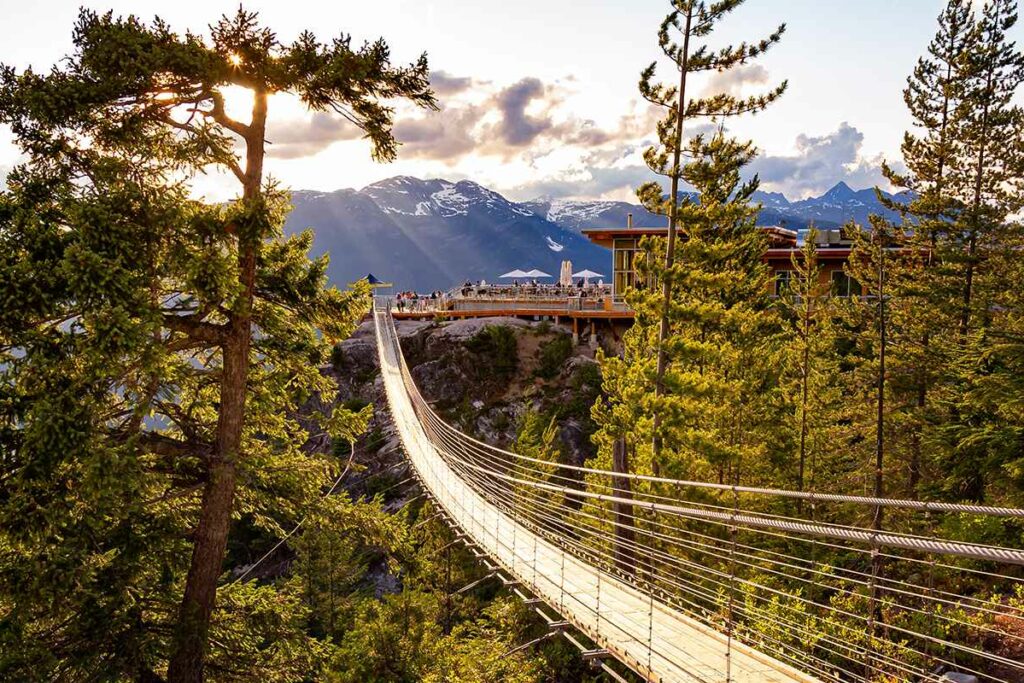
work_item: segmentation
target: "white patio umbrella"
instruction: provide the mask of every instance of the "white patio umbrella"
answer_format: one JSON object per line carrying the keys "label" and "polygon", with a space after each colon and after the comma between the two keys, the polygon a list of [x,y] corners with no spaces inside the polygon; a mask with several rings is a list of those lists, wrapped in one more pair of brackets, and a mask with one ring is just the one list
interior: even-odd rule
{"label": "white patio umbrella", "polygon": [[584,278],[585,285],[589,285],[589,279],[595,277],[600,278],[604,276],[600,273],[598,273],[588,269],[585,269],[571,275],[575,278]]}
{"label": "white patio umbrella", "polygon": [[525,277],[538,278],[547,278],[552,276],[544,272],[537,269],[534,269],[529,271],[524,274]]}
{"label": "white patio umbrella", "polygon": [[526,272],[519,269],[516,269],[509,272],[499,276],[500,279],[521,278],[529,277],[530,275]]}

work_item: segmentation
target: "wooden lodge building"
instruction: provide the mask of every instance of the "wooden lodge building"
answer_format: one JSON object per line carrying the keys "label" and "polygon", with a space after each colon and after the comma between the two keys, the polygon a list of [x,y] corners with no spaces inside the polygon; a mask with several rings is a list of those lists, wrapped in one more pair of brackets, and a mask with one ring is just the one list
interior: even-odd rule
{"label": "wooden lodge building", "polygon": [[[490,317],[551,318],[557,323],[571,321],[575,339],[588,332],[592,343],[596,338],[596,326],[609,327],[617,338],[616,329],[632,323],[634,315],[625,302],[625,291],[637,283],[635,260],[643,255],[639,242],[646,236],[667,236],[667,227],[632,227],[630,217],[625,228],[586,228],[581,232],[593,242],[610,250],[610,283],[591,287],[585,292],[545,285],[539,289],[490,286],[453,290],[440,299],[421,299],[408,306],[392,308],[396,319],[457,319]],[[852,244],[843,229],[817,231],[818,256],[823,282],[830,283],[836,296],[860,296],[860,286],[845,274],[844,265],[850,256]],[[760,227],[766,233],[769,243],[765,258],[775,277],[770,285],[775,296],[783,291],[794,274],[792,258],[800,253],[806,233],[775,226]]]}
{"label": "wooden lodge building", "polygon": [[[646,236],[667,237],[667,227],[652,228],[645,227],[605,228],[585,229],[581,232],[595,243],[612,251],[612,272],[610,305],[623,304],[625,291],[636,284],[637,276],[633,261],[644,253],[639,246],[642,238]],[[850,280],[843,270],[851,251],[851,242],[842,229],[817,231],[817,253],[822,272],[823,282],[831,283],[833,292],[839,296],[860,295],[859,284]],[[783,291],[793,275],[793,256],[800,253],[802,245],[801,234],[796,231],[774,226],[760,227],[768,237],[768,247],[765,257],[775,277],[771,285],[774,296]]]}

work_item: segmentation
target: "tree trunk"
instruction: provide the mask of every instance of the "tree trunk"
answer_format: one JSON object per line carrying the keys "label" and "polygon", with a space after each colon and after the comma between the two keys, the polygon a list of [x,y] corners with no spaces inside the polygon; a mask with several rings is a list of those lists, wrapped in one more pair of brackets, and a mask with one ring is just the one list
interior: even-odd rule
{"label": "tree trunk", "polygon": [[[634,575],[636,570],[634,506],[630,503],[615,502],[613,508],[615,526],[614,533],[615,540],[614,549],[615,567],[626,574]],[[613,473],[629,473],[629,468],[627,444],[624,437],[619,437],[613,443]],[[613,493],[616,497],[632,499],[631,481],[628,477],[612,476]]]}
{"label": "tree trunk", "polygon": [[[663,302],[659,329],[655,389],[655,397],[660,397],[665,389],[663,380],[667,362],[665,351],[665,344],[668,337],[670,305],[672,290],[670,270],[673,266],[678,217],[678,194],[680,175],[681,153],[685,112],[687,76],[689,59],[689,44],[693,11],[692,5],[687,11],[680,69],[680,82],[675,135],[675,145],[670,190],[670,202],[669,221],[666,250],[666,271],[663,276],[662,287]],[[653,444],[652,471],[657,476],[660,471],[659,455],[661,450],[660,425],[660,414],[656,411],[653,418]]]}
{"label": "tree trunk", "polygon": [[[204,493],[192,557],[175,632],[174,645],[168,669],[168,683],[197,683],[203,680],[207,638],[228,539],[244,423],[251,338],[251,318],[259,237],[241,231],[238,235],[238,258],[240,283],[242,287],[241,302],[233,308],[227,326],[227,337],[222,347],[223,367],[215,451],[209,469],[209,477]],[[246,163],[243,200],[257,199],[261,191],[267,106],[267,93],[258,89],[254,94],[252,120],[246,131]]]}
{"label": "tree trunk", "polygon": [[[801,375],[801,404],[798,476],[798,490],[802,492],[805,488],[805,476],[806,448],[808,432],[808,425],[807,414],[809,402],[810,361],[811,363],[810,350],[811,304],[809,295],[808,300],[804,304],[802,332],[803,340]],[[797,503],[798,516],[802,516],[803,508],[803,500],[798,498]],[[808,278],[812,271],[808,270]]]}
{"label": "tree trunk", "polygon": [[992,74],[990,69],[986,81],[986,103],[983,108],[978,142],[979,146],[974,181],[974,193],[972,205],[970,235],[968,245],[962,308],[959,331],[962,339],[966,339],[970,329],[970,321],[973,295],[975,263],[977,246],[977,240],[981,217],[983,182],[983,176],[987,153],[987,139],[989,116],[989,109],[988,100],[991,96],[992,82]]}

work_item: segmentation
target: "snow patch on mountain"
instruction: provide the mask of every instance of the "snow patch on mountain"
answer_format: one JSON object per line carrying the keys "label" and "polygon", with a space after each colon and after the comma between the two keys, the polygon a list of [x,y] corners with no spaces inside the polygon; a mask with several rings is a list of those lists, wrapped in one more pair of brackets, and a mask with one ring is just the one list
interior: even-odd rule
{"label": "snow patch on mountain", "polygon": [[437,215],[444,217],[449,217],[468,214],[468,208],[472,203],[471,198],[460,192],[456,184],[446,183],[446,186],[441,190],[430,195],[430,198],[438,210]]}
{"label": "snow patch on mountain", "polygon": [[548,220],[556,223],[569,222],[584,222],[593,221],[609,208],[609,203],[604,201],[556,200],[551,201],[546,217]]}
{"label": "snow patch on mountain", "polygon": [[548,248],[554,252],[561,252],[565,248],[563,244],[558,243],[549,236],[545,236]]}

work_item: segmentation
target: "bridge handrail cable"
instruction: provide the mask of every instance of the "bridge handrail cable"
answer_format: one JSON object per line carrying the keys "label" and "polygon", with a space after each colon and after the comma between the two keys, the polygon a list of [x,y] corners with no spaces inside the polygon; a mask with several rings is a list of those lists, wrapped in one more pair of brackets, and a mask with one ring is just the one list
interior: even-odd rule
{"label": "bridge handrail cable", "polygon": [[[446,423],[420,393],[399,346],[393,319],[380,307],[374,312],[382,342],[390,344],[408,402],[433,450],[450,471],[523,529],[522,537],[534,534],[611,577],[628,583],[649,596],[652,627],[654,610],[672,609],[718,629],[728,595],[728,644],[737,639],[768,647],[772,656],[820,677],[868,681],[881,672],[919,680],[938,680],[934,665],[971,673],[986,681],[1008,681],[990,667],[1024,673],[1024,663],[966,641],[957,642],[948,633],[964,630],[1024,646],[1024,638],[998,624],[1007,621],[1024,629],[1024,614],[975,590],[953,593],[930,578],[940,572],[1024,586],[1024,550],[871,528],[741,508],[739,495],[921,512],[934,533],[938,512],[1011,520],[1024,518],[1024,510],[991,506],[793,491],[635,475],[548,461],[497,448],[465,434]],[[691,488],[731,495],[733,505],[695,501],[654,492]],[[882,557],[891,567],[918,565],[919,572],[868,572],[855,557]],[[900,642],[876,632],[880,614],[857,614],[868,592],[874,609],[890,611],[883,628]],[[855,554],[839,566],[820,565],[815,548]],[[830,618],[832,633],[808,626],[808,613]],[[601,608],[601,579],[597,584],[597,625],[609,618]],[[654,630],[647,648],[649,660],[668,645],[655,646]],[[949,627],[935,636],[924,623],[944,623]],[[790,637],[817,644],[810,648],[795,647]],[[513,568],[519,554],[513,525]],[[842,599],[821,602],[821,590]],[[745,624],[775,625],[751,631]],[[865,640],[865,624],[873,635]]]}

